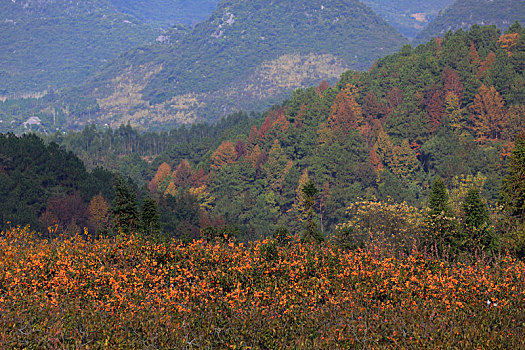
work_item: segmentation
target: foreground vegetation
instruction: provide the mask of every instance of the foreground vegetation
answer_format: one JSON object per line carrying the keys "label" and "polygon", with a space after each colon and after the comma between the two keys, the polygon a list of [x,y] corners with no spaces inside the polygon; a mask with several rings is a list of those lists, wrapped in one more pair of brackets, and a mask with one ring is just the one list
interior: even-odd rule
{"label": "foreground vegetation", "polygon": [[265,240],[246,245],[224,239],[183,244],[174,240],[168,243],[155,243],[133,235],[94,239],[79,236],[48,241],[39,239],[27,229],[14,228],[1,235],[0,246],[0,348],[235,348],[249,349],[300,348],[507,348],[525,346],[525,297],[525,263],[509,257],[498,257],[490,261],[450,262],[428,258],[419,252],[397,257],[375,249],[346,251],[330,244],[312,245],[295,240]]}

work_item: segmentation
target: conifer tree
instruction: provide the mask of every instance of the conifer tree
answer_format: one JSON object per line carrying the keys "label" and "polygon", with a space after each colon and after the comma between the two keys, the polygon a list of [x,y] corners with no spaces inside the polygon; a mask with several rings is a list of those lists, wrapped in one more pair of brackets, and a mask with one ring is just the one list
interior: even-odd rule
{"label": "conifer tree", "polygon": [[491,222],[486,203],[483,199],[478,188],[474,187],[471,187],[468,192],[463,203],[464,222],[463,223],[465,232],[466,246],[476,249],[486,249],[492,245],[492,239]]}
{"label": "conifer tree", "polygon": [[461,108],[460,103],[458,96],[455,93],[451,92],[445,97],[445,112],[448,118],[449,123],[455,134],[461,137],[465,137],[467,134],[465,130],[466,126],[465,109]]}
{"label": "conifer tree", "polygon": [[450,247],[454,248],[457,244],[456,238],[457,228],[457,223],[450,206],[449,199],[446,186],[442,178],[438,178],[433,184],[428,201],[428,211],[426,221],[430,243],[439,251],[442,251],[445,247]]}
{"label": "conifer tree", "polygon": [[149,235],[158,234],[160,227],[160,215],[158,209],[157,202],[153,198],[148,196],[143,200],[141,214],[141,222],[144,234]]}
{"label": "conifer tree", "polygon": [[117,177],[115,181],[115,190],[116,194],[111,211],[112,212],[113,224],[115,232],[121,232],[127,234],[134,232],[139,226],[139,216],[137,208],[137,204],[136,195],[131,185],[126,181],[120,177]]}
{"label": "conifer tree", "polygon": [[307,183],[302,186],[301,191],[303,195],[302,206],[304,211],[305,217],[305,230],[303,236],[303,240],[309,242],[314,242],[319,243],[325,240],[319,231],[315,222],[315,213],[314,206],[315,202],[318,192],[316,185],[312,181],[308,181]]}
{"label": "conifer tree", "polygon": [[508,174],[504,180],[503,190],[504,202],[506,211],[514,218],[521,222],[525,219],[525,132],[523,132],[516,138],[513,151],[512,152],[508,166]]}
{"label": "conifer tree", "polygon": [[503,199],[504,207],[509,216],[509,229],[506,233],[504,238],[507,244],[507,247],[517,252],[521,256],[525,256],[525,132],[521,132],[516,139],[514,144],[514,148],[511,154],[507,170],[508,174],[505,178],[503,184]]}
{"label": "conifer tree", "polygon": [[287,173],[291,169],[292,163],[286,156],[284,152],[278,139],[275,139],[271,149],[268,155],[268,160],[264,165],[264,169],[269,186],[272,191],[279,193],[281,189],[283,181]]}

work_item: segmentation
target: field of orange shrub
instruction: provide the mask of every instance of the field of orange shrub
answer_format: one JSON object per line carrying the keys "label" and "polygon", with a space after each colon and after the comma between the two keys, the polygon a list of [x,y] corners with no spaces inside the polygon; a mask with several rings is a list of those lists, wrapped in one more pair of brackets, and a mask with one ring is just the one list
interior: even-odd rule
{"label": "field of orange shrub", "polygon": [[267,241],[255,242],[249,245],[231,242],[153,243],[135,236],[99,239],[65,238],[48,241],[38,239],[26,229],[13,229],[0,236],[0,348],[143,349],[270,349],[295,348],[324,349],[373,348],[446,349],[489,348],[525,348],[525,264],[506,256],[488,265],[480,262],[470,264],[448,263],[411,256],[400,258],[382,258],[362,251],[344,251],[329,245],[314,246],[294,241],[283,244]]}

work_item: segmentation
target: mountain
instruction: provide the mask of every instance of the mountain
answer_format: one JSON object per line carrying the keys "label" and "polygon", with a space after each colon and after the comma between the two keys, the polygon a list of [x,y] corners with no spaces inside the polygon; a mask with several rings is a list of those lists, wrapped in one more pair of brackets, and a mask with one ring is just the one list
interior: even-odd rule
{"label": "mountain", "polygon": [[49,88],[55,89],[73,85],[86,78],[110,60],[118,56],[121,52],[154,39],[158,32],[129,15],[125,15],[119,12],[106,0],[87,0],[83,1],[61,0],[8,0],[0,2],[0,89],[0,97],[18,95],[37,94]]}
{"label": "mountain", "polygon": [[216,8],[219,0],[109,0],[120,12],[129,14],[142,21],[153,25],[165,27],[176,24],[194,25],[206,19]]}
{"label": "mountain", "polygon": [[[158,37],[157,42],[127,52],[110,64],[87,83],[62,95],[61,101],[70,127],[93,122],[100,124],[119,125],[127,122],[144,127],[165,128],[170,125],[215,119],[237,109],[261,109],[281,100],[294,89],[318,83],[323,80],[334,81],[347,69],[368,69],[375,60],[400,48],[407,41],[369,8],[356,0],[338,0],[327,3],[321,0],[307,1],[224,0],[207,20],[191,28],[177,28]],[[70,105],[85,106],[89,109],[77,109],[76,115],[67,112]]]}
{"label": "mountain", "polygon": [[513,24],[503,36],[494,26],[473,26],[469,32],[461,30],[415,48],[406,45],[398,53],[379,59],[371,70],[363,72],[347,71],[336,84],[298,89],[284,102],[261,115],[249,117],[242,113],[234,114],[214,125],[194,125],[167,132],[142,134],[128,125],[113,129],[89,126],[79,133],[55,133],[47,138],[73,151],[91,167],[105,165],[132,177],[167,203],[164,208],[172,214],[168,232],[198,231],[202,222],[210,222],[209,218],[223,218],[222,222],[238,226],[246,236],[257,237],[283,226],[298,232],[300,185],[312,179],[319,190],[317,207],[319,228],[333,232],[336,225],[346,218],[348,205],[358,202],[352,209],[373,212],[380,207],[377,201],[397,212],[392,200],[398,203],[406,202],[420,208],[425,206],[431,183],[438,177],[444,179],[450,190],[450,201],[457,218],[462,217],[462,201],[468,189],[474,186],[481,188],[489,203],[494,204],[500,199],[502,179],[514,140],[525,127],[525,77],[525,29]]}
{"label": "mountain", "polygon": [[500,29],[505,30],[517,20],[521,23],[525,23],[525,2],[521,0],[457,0],[449,7],[444,10],[424,29],[418,34],[414,41],[416,43],[423,43],[434,37],[442,36],[449,31],[455,31],[459,29],[469,29],[473,24],[486,25],[495,25]]}
{"label": "mountain", "polygon": [[397,29],[400,33],[409,38],[413,38],[431,21],[438,15],[441,10],[452,4],[454,0],[366,0],[361,0],[378,14],[383,17],[386,21]]}

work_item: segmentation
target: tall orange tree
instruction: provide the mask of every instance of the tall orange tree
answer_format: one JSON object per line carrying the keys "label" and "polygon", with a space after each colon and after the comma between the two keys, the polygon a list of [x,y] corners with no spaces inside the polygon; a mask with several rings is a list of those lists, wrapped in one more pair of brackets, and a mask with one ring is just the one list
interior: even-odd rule
{"label": "tall orange tree", "polygon": [[470,107],[471,115],[471,126],[476,135],[476,138],[478,142],[482,143],[488,140],[494,140],[501,139],[503,131],[506,125],[506,111],[503,100],[500,95],[493,86],[489,88],[484,85],[481,85],[475,98],[473,103]]}

